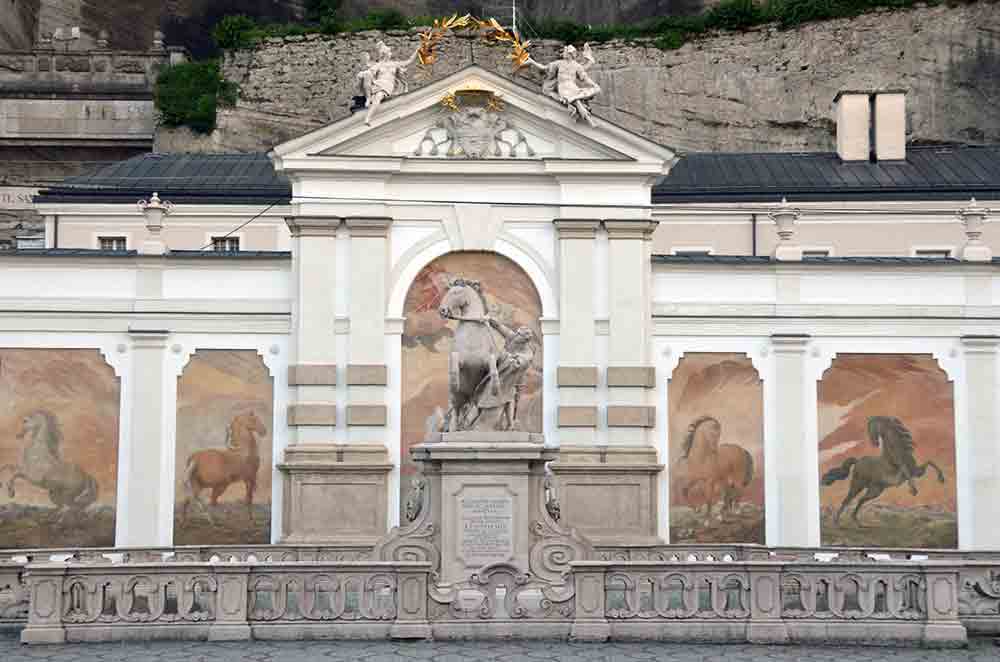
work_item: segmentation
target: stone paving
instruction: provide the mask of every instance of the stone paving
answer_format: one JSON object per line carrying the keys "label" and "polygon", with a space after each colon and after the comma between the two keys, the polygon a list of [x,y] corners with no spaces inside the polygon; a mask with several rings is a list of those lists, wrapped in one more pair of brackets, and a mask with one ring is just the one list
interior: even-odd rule
{"label": "stone paving", "polygon": [[60,646],[21,646],[15,638],[0,636],[0,662],[40,661],[67,662],[101,661],[226,662],[247,660],[254,662],[302,662],[320,660],[360,662],[409,662],[425,660],[429,662],[474,662],[478,661],[517,662],[541,662],[559,660],[582,660],[587,662],[665,660],[672,662],[755,662],[828,661],[841,662],[921,662],[942,661],[982,662],[1000,660],[1000,649],[989,639],[974,639],[967,650],[949,651],[895,648],[825,647],[631,643],[585,644],[545,641],[422,642],[418,643],[343,641],[209,643],[199,642],[139,642],[104,644],[79,644]]}

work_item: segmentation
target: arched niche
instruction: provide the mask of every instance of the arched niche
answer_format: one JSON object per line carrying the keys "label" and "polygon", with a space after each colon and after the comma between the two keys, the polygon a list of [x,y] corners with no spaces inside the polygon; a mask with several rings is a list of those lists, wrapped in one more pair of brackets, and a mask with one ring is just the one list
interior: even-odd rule
{"label": "arched niche", "polygon": [[[114,546],[115,537],[120,421],[121,381],[100,348],[0,348],[0,488],[0,547],[13,548]],[[8,491],[14,476],[13,497]]]}
{"label": "arched niche", "polygon": [[[522,430],[542,433],[543,419],[543,384],[542,380],[543,354],[541,324],[542,302],[529,274],[510,258],[493,252],[464,251],[447,253],[435,259],[421,269],[410,284],[403,306],[405,325],[401,340],[401,482],[404,486],[417,469],[410,460],[409,448],[425,440],[428,433],[436,429],[448,402],[448,361],[456,322],[443,319],[438,312],[440,301],[447,291],[449,281],[458,277],[478,281],[486,304],[488,314],[511,328],[526,326],[533,330],[538,340],[534,362],[526,374],[525,383],[518,405],[518,417]],[[503,352],[504,340],[499,334],[493,333],[496,351]]]}
{"label": "arched niche", "polygon": [[[199,349],[191,354],[177,382],[177,397],[174,484],[174,544],[267,544],[271,538],[273,407],[274,388],[271,372],[256,349]],[[253,497],[246,503],[250,490]]]}
{"label": "arched niche", "polygon": [[[932,354],[908,353],[838,353],[817,384],[819,490],[821,543],[827,545],[940,548],[957,548],[957,504],[954,389],[947,373]],[[881,476],[891,485],[882,490],[874,483]],[[855,494],[847,503],[839,520],[835,516],[853,490]],[[857,521],[851,516],[862,500]],[[940,468],[944,481],[940,480],[935,466]]]}
{"label": "arched niche", "polygon": [[750,357],[740,352],[685,352],[678,360],[668,382],[668,422],[670,505],[670,541],[681,543],[764,543],[765,502],[764,449],[764,397],[762,380]]}

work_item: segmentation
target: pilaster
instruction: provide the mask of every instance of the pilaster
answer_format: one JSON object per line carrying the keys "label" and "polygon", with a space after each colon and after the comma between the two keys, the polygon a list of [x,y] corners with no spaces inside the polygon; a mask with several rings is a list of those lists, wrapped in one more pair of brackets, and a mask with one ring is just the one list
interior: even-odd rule
{"label": "pilaster", "polygon": [[286,218],[292,239],[294,291],[292,359],[289,369],[289,405],[287,424],[292,428],[289,440],[293,443],[320,443],[332,441],[336,419],[336,372],[337,352],[334,333],[336,295],[338,288],[336,273],[336,233],[343,220],[335,217],[299,217]]}
{"label": "pilaster", "polygon": [[996,523],[995,503],[1000,502],[1000,420],[1000,382],[998,382],[997,349],[1000,344],[1000,336],[966,336],[961,339],[964,352],[966,382],[965,386],[967,419],[966,433],[962,442],[971,474],[965,479],[971,481],[971,499],[961,507],[972,509],[970,514],[964,519],[972,525],[960,535],[963,549],[976,550],[1000,550],[1000,528]]}
{"label": "pilaster", "polygon": [[387,414],[386,398],[387,372],[385,346],[386,287],[389,256],[388,236],[392,219],[387,217],[350,217],[345,220],[350,236],[349,315],[350,319],[349,340],[349,363],[347,367],[347,408],[345,420],[348,430],[348,440],[353,442],[385,444]]}
{"label": "pilaster", "polygon": [[557,373],[557,385],[559,392],[559,407],[557,418],[561,443],[584,444],[595,444],[598,423],[597,400],[598,373],[595,351],[596,331],[593,286],[593,272],[595,260],[595,237],[601,221],[592,219],[558,219],[554,221],[557,230],[559,247],[560,320],[559,365]]}
{"label": "pilaster", "polygon": [[810,498],[810,490],[818,490],[818,485],[812,483],[813,471],[808,470],[806,448],[805,393],[808,388],[816,389],[816,385],[807,383],[805,365],[810,337],[806,334],[771,335],[771,342],[775,363],[775,407],[780,413],[781,424],[776,428],[773,441],[776,446],[775,456],[781,458],[774,471],[768,473],[768,480],[777,481],[779,512],[767,514],[777,519],[777,540],[768,540],[768,545],[791,546],[810,546],[819,544],[819,512],[810,512],[808,504],[817,502]]}
{"label": "pilaster", "polygon": [[118,530],[124,532],[115,543],[119,546],[155,546],[170,545],[171,527],[161,517],[162,501],[171,492],[164,483],[166,479],[166,464],[174,461],[173,457],[166,457],[166,441],[167,417],[176,414],[166,406],[164,388],[166,373],[166,352],[169,330],[134,330],[130,330],[132,361],[128,383],[132,391],[131,397],[132,407],[126,443],[129,444],[127,471],[130,478],[124,498],[128,504],[124,512],[127,522]]}
{"label": "pilaster", "polygon": [[607,377],[608,397],[607,423],[609,445],[621,444],[646,446],[650,444],[649,430],[655,425],[655,407],[651,403],[649,389],[655,382],[649,362],[650,300],[650,245],[656,222],[644,220],[604,220],[604,226],[608,232],[609,245],[608,294],[609,332]]}

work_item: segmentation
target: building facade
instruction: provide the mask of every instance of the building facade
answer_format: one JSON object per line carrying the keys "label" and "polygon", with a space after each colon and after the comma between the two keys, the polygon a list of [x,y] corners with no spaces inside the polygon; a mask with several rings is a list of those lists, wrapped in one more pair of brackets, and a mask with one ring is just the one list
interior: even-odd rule
{"label": "building facade", "polygon": [[[848,94],[837,99],[841,138],[838,154],[682,156],[597,118],[593,127],[573,120],[558,103],[474,66],[386,104],[370,127],[359,114],[257,155],[145,155],[54,186],[35,199],[46,224],[46,248],[1,254],[0,379],[7,404],[1,418],[6,548],[296,543],[369,548],[407,518],[407,497],[419,469],[409,452],[440,429],[449,404],[449,358],[462,321],[441,317],[442,302],[464,283],[477,282],[469,316],[529,330],[537,342],[514,404],[519,426],[559,452],[548,465],[559,486],[562,520],[596,545],[640,548],[674,543],[892,547],[996,550],[1000,539],[991,508],[1000,494],[1000,372],[997,361],[1000,273],[991,251],[1000,241],[987,208],[1000,194],[1000,151],[989,148],[905,148],[902,94]],[[505,336],[493,334],[493,353],[503,357]],[[440,103],[451,94],[459,110]]]}

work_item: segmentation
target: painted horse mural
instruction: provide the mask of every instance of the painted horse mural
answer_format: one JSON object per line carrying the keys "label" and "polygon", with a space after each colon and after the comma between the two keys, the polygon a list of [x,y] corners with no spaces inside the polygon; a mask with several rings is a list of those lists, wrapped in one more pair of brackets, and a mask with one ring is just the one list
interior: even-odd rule
{"label": "painted horse mural", "polygon": [[820,480],[825,487],[837,481],[851,478],[849,491],[837,512],[834,521],[839,522],[840,517],[852,500],[861,495],[852,513],[852,519],[860,528],[859,512],[864,505],[878,498],[886,489],[907,483],[912,496],[918,495],[918,489],[914,479],[924,476],[929,466],[936,471],[939,482],[945,483],[944,474],[935,462],[931,461],[918,465],[915,457],[913,437],[899,418],[887,416],[870,416],[867,421],[867,434],[872,445],[882,451],[879,456],[848,457],[841,466],[830,470]]}
{"label": "painted horse mural", "polygon": [[206,449],[192,453],[186,462],[184,483],[188,493],[182,510],[183,518],[187,518],[190,505],[193,501],[210,520],[214,522],[212,514],[201,499],[199,494],[206,489],[210,489],[210,504],[216,506],[219,498],[233,483],[243,482],[246,489],[245,503],[250,514],[260,465],[257,435],[267,435],[267,429],[253,411],[234,416],[227,430],[225,449]]}
{"label": "painted horse mural", "polygon": [[61,524],[69,518],[77,517],[98,499],[98,485],[96,479],[77,464],[63,459],[61,452],[63,436],[56,416],[47,410],[37,410],[24,417],[17,435],[18,440],[28,439],[21,465],[7,465],[0,468],[0,472],[13,471],[7,487],[8,496],[13,499],[16,495],[16,481],[22,480],[48,492],[49,498],[58,509],[55,524]]}
{"label": "painted horse mural", "polygon": [[754,466],[752,454],[741,446],[734,444],[720,444],[722,429],[721,423],[714,417],[705,415],[698,418],[690,424],[683,443],[683,453],[681,459],[686,480],[681,493],[694,503],[693,493],[700,491],[705,503],[705,519],[711,518],[713,505],[719,495],[722,500],[719,515],[735,514],[743,490],[752,482],[754,475]]}

